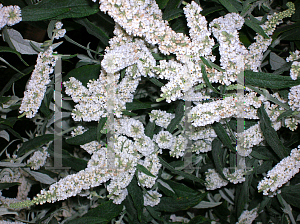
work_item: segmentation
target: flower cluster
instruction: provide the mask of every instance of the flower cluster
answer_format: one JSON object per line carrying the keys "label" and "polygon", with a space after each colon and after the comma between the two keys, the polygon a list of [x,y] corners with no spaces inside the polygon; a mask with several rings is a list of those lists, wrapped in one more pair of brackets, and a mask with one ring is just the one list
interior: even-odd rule
{"label": "flower cluster", "polygon": [[257,209],[258,208],[255,208],[250,211],[247,210],[243,211],[243,212],[240,216],[237,223],[235,224],[249,224],[253,222],[256,218],[258,216]]}
{"label": "flower cluster", "polygon": [[220,175],[220,174],[217,173],[215,169],[208,169],[207,173],[206,171],[205,174],[205,181],[206,181],[205,185],[207,190],[214,190],[222,187],[227,185],[228,183],[228,181],[223,179]]}
{"label": "flower cluster", "polygon": [[193,1],[184,8],[184,12],[187,19],[187,24],[190,29],[189,28],[189,33],[192,41],[191,43],[192,47],[191,48],[193,52],[195,52],[193,55],[193,60],[201,61],[200,60],[200,56],[209,56],[212,61],[214,60],[214,57],[212,57],[212,48],[215,44],[213,38],[210,38],[211,33],[210,32],[207,28],[207,22],[205,17],[200,14],[202,10],[202,8],[197,4]]}
{"label": "flower cluster", "polygon": [[259,182],[258,187],[257,187],[259,192],[263,191],[263,195],[267,195],[271,196],[276,195],[277,190],[283,185],[286,183],[299,172],[300,168],[300,146],[299,144],[298,148],[293,149],[290,154],[291,155],[281,160],[272,170],[268,171],[267,175],[263,180]]}
{"label": "flower cluster", "polygon": [[153,191],[151,190],[146,192],[148,193],[144,195],[144,206],[149,206],[153,207],[158,204],[160,203],[160,197],[163,196],[156,191]]}
{"label": "flower cluster", "polygon": [[75,105],[75,108],[72,113],[73,120],[78,121],[98,121],[101,117],[105,117],[107,115],[106,111],[107,93],[105,87],[107,80],[102,72],[99,79],[92,81],[91,79],[87,86],[88,88],[82,85],[83,84],[72,76],[69,81],[63,83],[66,89],[66,94],[70,95],[74,102],[78,102],[80,104]]}
{"label": "flower cluster", "polygon": [[174,138],[172,134],[167,131],[160,131],[158,134],[153,136],[153,140],[158,144],[159,148],[164,149],[170,149],[172,147]]}
{"label": "flower cluster", "polygon": [[293,117],[289,118],[286,118],[285,121],[286,128],[287,126],[291,131],[295,131],[297,129],[298,125],[300,122],[300,120]]}
{"label": "flower cluster", "polygon": [[57,57],[53,55],[52,47],[50,46],[46,51],[38,54],[37,63],[29,81],[26,87],[27,90],[24,93],[24,97],[21,104],[20,109],[20,113],[25,113],[27,118],[33,118],[36,114],[41,104],[45,94],[47,86],[50,82],[50,74],[54,71],[53,67],[54,67],[56,63]]}
{"label": "flower cluster", "polygon": [[168,113],[164,111],[160,110],[152,110],[150,114],[149,113],[150,121],[151,122],[155,121],[155,124],[166,129],[168,129],[167,128],[171,121],[175,116],[174,114]]}
{"label": "flower cluster", "polygon": [[46,160],[50,155],[47,151],[47,147],[43,147],[43,151],[38,151],[34,152],[34,153],[27,161],[27,163],[32,169],[37,170],[45,164]]}
{"label": "flower cluster", "polygon": [[223,172],[225,176],[231,183],[236,184],[241,183],[245,181],[245,176],[244,178],[245,172],[243,169],[236,169],[233,173],[229,173],[229,169],[224,167]]}
{"label": "flower cluster", "polygon": [[199,104],[191,109],[190,114],[188,114],[191,120],[193,126],[197,127],[198,126],[205,126],[205,125],[220,121],[223,118],[228,118],[233,116],[236,112],[235,105],[235,101],[233,97],[227,97],[222,100],[213,101],[208,103],[203,104],[205,105]]}
{"label": "flower cluster", "polygon": [[244,65],[245,63],[244,58],[248,53],[247,49],[242,45],[239,39],[238,30],[240,30],[244,24],[244,20],[241,16],[236,13],[231,13],[213,20],[210,24],[210,28],[220,44],[219,49],[221,58],[220,59],[220,63],[225,72],[227,76],[228,81],[222,80],[226,83],[236,81],[236,75],[245,70],[244,69]]}
{"label": "flower cluster", "polygon": [[2,29],[5,25],[12,26],[22,21],[21,12],[21,11],[20,7],[16,5],[4,6],[4,8],[2,4],[0,4],[0,29]]}
{"label": "flower cluster", "polygon": [[170,153],[170,156],[178,158],[183,156],[185,152],[188,142],[188,141],[183,135],[179,135],[179,136],[174,137],[174,143],[173,143],[169,153]]}
{"label": "flower cluster", "polygon": [[[153,176],[146,175],[145,173],[138,171],[139,184],[150,189],[154,185],[161,166],[159,161],[157,148],[152,140],[144,134],[144,128],[141,122],[134,119],[123,118],[116,121],[116,128],[115,135],[111,137],[110,141],[114,142],[112,147],[110,143],[107,147],[101,147],[99,143],[95,144],[90,143],[88,152],[92,154],[86,169],[82,170],[77,173],[66,176],[50,186],[48,190],[42,190],[33,200],[21,205],[30,205],[30,203],[41,204],[48,202],[52,202],[63,200],[76,195],[83,190],[98,186],[110,180],[107,186],[108,196],[114,203],[119,204],[125,199],[128,193],[127,188],[136,172],[138,163],[148,169]],[[146,205],[154,206],[158,203],[160,195],[158,192],[150,193],[154,197],[145,201]],[[72,137],[82,134],[86,131],[81,125],[72,132]],[[109,154],[113,155],[113,161],[110,161]],[[16,208],[20,203],[11,206]],[[86,144],[80,147],[86,149]],[[130,141],[129,137],[135,139]]]}
{"label": "flower cluster", "polygon": [[63,23],[59,21],[55,23],[55,27],[54,34],[55,32],[54,38],[57,39],[64,37],[65,33],[66,33],[66,29],[62,29],[63,24],[61,24]]}
{"label": "flower cluster", "polygon": [[295,86],[291,87],[290,91],[288,95],[288,99],[289,99],[288,103],[293,111],[300,111],[300,85]]}
{"label": "flower cluster", "polygon": [[154,175],[154,177],[147,175],[144,173],[139,171],[138,174],[139,181],[139,185],[141,185],[144,187],[150,188],[154,185],[157,178],[157,176],[161,167],[157,153],[155,153],[147,157],[144,158],[146,159],[138,161],[140,165],[142,165],[149,170],[152,175]]}
{"label": "flower cluster", "polygon": [[[262,62],[264,52],[267,50],[272,41],[271,37],[268,39],[258,34],[254,39],[257,41],[253,43],[248,47],[249,51],[249,52],[246,57],[245,63],[245,69],[250,69],[253,71],[257,71],[260,66]],[[272,35],[275,30],[276,26],[280,24],[281,23],[283,18],[289,17],[293,14],[295,13],[295,7],[293,3],[289,2],[287,3],[288,9],[282,12],[273,14],[268,16],[268,20],[265,24],[261,25],[264,31],[268,36]]]}

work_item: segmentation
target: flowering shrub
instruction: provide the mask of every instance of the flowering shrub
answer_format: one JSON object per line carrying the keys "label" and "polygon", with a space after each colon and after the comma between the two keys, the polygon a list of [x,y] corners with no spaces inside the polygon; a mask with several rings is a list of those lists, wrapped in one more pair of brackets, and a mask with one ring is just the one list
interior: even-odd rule
{"label": "flowering shrub", "polygon": [[[1,69],[6,72],[18,72],[4,84],[1,93],[1,140],[8,142],[1,152],[0,173],[0,203],[1,223],[192,223],[295,223],[300,220],[299,199],[300,144],[299,139],[299,64],[299,5],[289,2],[277,8],[279,2],[222,0],[216,1],[123,0],[72,0],[20,1],[20,5],[0,4],[0,24],[3,40],[0,50],[3,54]],[[38,41],[36,33],[27,36],[25,25],[47,36]],[[5,52],[15,53],[16,60],[11,60]],[[35,67],[27,64],[34,56]]]}

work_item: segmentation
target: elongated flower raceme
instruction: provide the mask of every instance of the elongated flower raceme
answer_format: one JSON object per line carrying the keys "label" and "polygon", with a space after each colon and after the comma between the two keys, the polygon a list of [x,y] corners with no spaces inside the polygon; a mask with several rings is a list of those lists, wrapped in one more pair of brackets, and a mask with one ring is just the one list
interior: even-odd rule
{"label": "elongated flower raceme", "polygon": [[55,66],[57,58],[53,53],[51,45],[45,52],[41,52],[38,54],[37,63],[29,81],[26,87],[28,89],[24,92],[24,96],[20,108],[20,113],[25,113],[27,118],[33,118],[37,113],[46,92],[47,86],[50,82],[50,74],[54,71],[53,67]]}
{"label": "elongated flower raceme", "polygon": [[[257,41],[253,43],[247,48],[249,49],[249,53],[246,57],[245,64],[246,69],[250,69],[253,71],[257,71],[260,66],[262,62],[264,52],[267,50],[272,41],[272,38],[267,39],[262,36],[258,34],[254,39]],[[275,30],[276,26],[283,22],[282,19],[290,16],[295,13],[295,6],[293,3],[289,2],[287,3],[288,9],[282,12],[272,14],[274,15],[268,15],[268,21],[266,22],[262,25],[261,26],[267,35],[271,36]]]}
{"label": "elongated flower raceme", "polygon": [[293,149],[290,154],[291,155],[287,157],[280,161],[272,170],[268,171],[267,175],[263,180],[259,182],[258,187],[257,187],[259,192],[263,192],[263,195],[266,195],[273,196],[277,194],[278,189],[284,185],[300,171],[300,146],[299,144],[298,148]]}

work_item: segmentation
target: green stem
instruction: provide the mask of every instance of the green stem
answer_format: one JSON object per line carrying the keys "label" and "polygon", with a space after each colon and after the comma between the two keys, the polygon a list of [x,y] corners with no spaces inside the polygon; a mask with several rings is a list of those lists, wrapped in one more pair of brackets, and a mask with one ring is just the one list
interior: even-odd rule
{"label": "green stem", "polygon": [[102,54],[93,50],[87,48],[73,40],[66,35],[63,37],[69,42],[79,47],[92,52],[99,55],[103,55]]}

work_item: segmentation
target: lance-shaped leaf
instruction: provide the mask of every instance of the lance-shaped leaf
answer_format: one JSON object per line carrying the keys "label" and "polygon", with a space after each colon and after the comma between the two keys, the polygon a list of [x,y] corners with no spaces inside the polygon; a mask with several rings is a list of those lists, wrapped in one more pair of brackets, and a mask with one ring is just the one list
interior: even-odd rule
{"label": "lance-shaped leaf", "polygon": [[264,106],[261,106],[258,110],[258,115],[260,119],[260,127],[267,142],[268,143],[279,158],[282,159],[287,156],[288,156],[288,153],[286,149],[280,140],[278,136],[276,131],[274,129],[271,124],[270,118],[269,118],[267,113],[264,108]]}
{"label": "lance-shaped leaf", "polygon": [[97,140],[97,127],[89,127],[89,130],[88,130],[82,134],[71,138],[67,139],[66,140],[67,143],[73,145],[83,145],[92,141]]}
{"label": "lance-shaped leaf", "polygon": [[78,18],[88,16],[96,13],[100,10],[98,4],[93,4],[92,2],[79,0],[42,0],[38,4],[30,5],[26,7],[22,8],[22,21],[37,21],[49,19],[57,19],[59,20],[67,18]]}
{"label": "lance-shaped leaf", "polygon": [[215,122],[215,123],[212,124],[212,126],[217,135],[225,146],[229,148],[232,152],[235,152],[236,151],[234,147],[232,146],[231,141],[227,133],[223,127],[220,123]]}
{"label": "lance-shaped leaf", "polygon": [[255,72],[248,70],[244,71],[245,85],[250,85],[264,88],[281,89],[282,89],[295,86],[300,84],[300,79],[294,80],[292,80],[290,76],[287,76],[275,75],[271,73]]}

